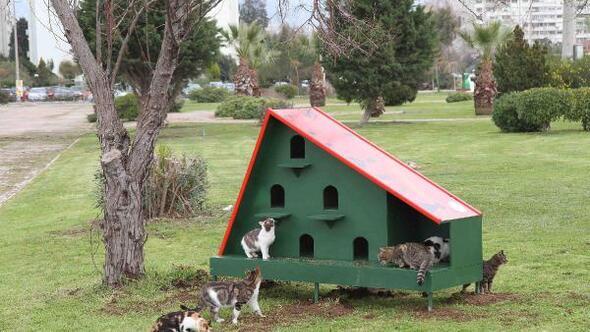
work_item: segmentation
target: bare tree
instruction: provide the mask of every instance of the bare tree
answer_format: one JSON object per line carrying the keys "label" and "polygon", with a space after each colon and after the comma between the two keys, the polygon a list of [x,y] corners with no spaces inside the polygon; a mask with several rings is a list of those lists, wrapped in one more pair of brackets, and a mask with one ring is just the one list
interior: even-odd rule
{"label": "bare tree", "polygon": [[[146,240],[141,192],[153,157],[154,145],[165,120],[168,102],[168,91],[173,73],[177,65],[180,46],[190,32],[220,0],[168,0],[165,6],[166,16],[161,47],[151,78],[147,96],[142,101],[142,110],[138,118],[136,135],[131,137],[118,116],[114,106],[113,89],[122,59],[125,55],[127,44],[138,20],[154,4],[155,0],[125,2],[109,0],[97,1],[96,9],[97,23],[96,54],[93,54],[76,17],[77,3],[71,0],[51,0],[52,7],[61,22],[65,35],[73,50],[95,99],[98,122],[98,135],[102,152],[101,164],[105,179],[104,193],[105,201],[104,217],[101,225],[106,253],[104,268],[104,283],[110,286],[119,286],[124,278],[138,278],[144,274],[144,244]],[[120,24],[124,20],[129,20],[128,31],[121,31]],[[114,42],[121,43],[117,55],[112,55]],[[105,62],[101,61],[103,52],[107,54]],[[100,38],[106,38],[106,43],[101,42]]]}

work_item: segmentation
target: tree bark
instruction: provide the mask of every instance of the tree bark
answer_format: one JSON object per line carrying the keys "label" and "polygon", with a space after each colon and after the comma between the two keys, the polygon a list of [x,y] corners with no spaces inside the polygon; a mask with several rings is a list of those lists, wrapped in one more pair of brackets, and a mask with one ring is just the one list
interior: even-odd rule
{"label": "tree bark", "polygon": [[383,97],[379,96],[378,97],[372,98],[365,101],[362,105],[364,109],[363,115],[362,115],[360,123],[361,125],[367,123],[371,117],[378,117],[384,113],[385,111],[384,101]]}
{"label": "tree bark", "polygon": [[310,103],[312,107],[321,107],[325,106],[325,99],[326,95],[325,86],[324,70],[319,62],[316,62],[313,67],[312,76],[309,88],[309,93]]}
{"label": "tree bark", "polygon": [[493,101],[497,93],[496,83],[493,76],[492,65],[492,61],[489,59],[483,59],[477,71],[475,79],[474,100],[475,111],[476,115],[488,115],[492,113],[493,109]]}
{"label": "tree bark", "polygon": [[238,69],[234,75],[234,82],[236,90],[236,95],[253,96],[259,97],[261,95],[260,90],[258,83],[258,79],[256,70],[251,68],[247,59],[240,57]]}

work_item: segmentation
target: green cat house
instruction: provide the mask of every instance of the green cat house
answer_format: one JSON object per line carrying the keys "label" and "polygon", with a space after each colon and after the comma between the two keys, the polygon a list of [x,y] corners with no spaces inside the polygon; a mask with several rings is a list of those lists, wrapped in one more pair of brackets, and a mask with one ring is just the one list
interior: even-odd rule
{"label": "green cat house", "polygon": [[[432,305],[432,292],[438,290],[480,281],[482,277],[482,214],[478,211],[390,154],[370,142],[317,108],[269,110],[265,118],[237,200],[217,255],[209,259],[212,276],[243,276],[244,271],[260,266],[265,279],[273,280],[315,282],[314,299],[318,297],[319,283],[378,288],[413,290],[428,293],[429,309]],[[416,284],[416,271],[389,266],[381,266],[377,260],[379,248],[405,242],[418,242],[435,235],[450,238],[451,248],[450,262],[433,266],[422,286]],[[276,239],[270,250],[271,259],[247,259],[240,245],[241,238],[248,231],[259,226],[257,222],[266,217],[277,218]]]}

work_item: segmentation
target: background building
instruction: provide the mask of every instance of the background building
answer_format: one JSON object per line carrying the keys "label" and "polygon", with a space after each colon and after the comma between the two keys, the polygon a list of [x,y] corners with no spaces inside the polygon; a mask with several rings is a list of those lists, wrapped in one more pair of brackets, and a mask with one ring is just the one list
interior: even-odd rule
{"label": "background building", "polygon": [[9,5],[9,0],[0,0],[0,56],[9,57],[9,42],[10,36],[12,29],[11,22],[12,14]]}
{"label": "background building", "polygon": [[[500,2],[496,0],[465,0],[464,2],[469,9],[464,6],[457,0],[449,0],[445,1],[437,0],[430,1],[426,0],[427,3],[447,3],[454,8],[461,18],[464,23],[479,21],[487,22],[495,20],[499,20],[503,23],[508,26],[520,25],[525,33],[525,38],[531,42],[538,40],[548,40],[554,43],[561,43],[562,39],[562,32],[563,24],[562,20],[563,8],[563,0],[509,0]],[[587,19],[590,18],[590,12],[589,8],[585,8],[577,14],[577,44],[583,44],[590,39],[590,29]]]}

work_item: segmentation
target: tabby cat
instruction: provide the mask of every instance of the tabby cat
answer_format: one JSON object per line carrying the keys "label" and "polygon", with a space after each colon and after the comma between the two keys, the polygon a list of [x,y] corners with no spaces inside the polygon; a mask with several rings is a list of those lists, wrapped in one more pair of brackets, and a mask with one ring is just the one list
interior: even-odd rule
{"label": "tabby cat", "polygon": [[428,247],[421,243],[408,242],[396,245],[392,247],[384,247],[379,250],[378,259],[381,264],[384,265],[391,263],[397,265],[401,268],[408,267],[412,269],[418,270],[417,275],[417,284],[422,286],[426,274],[433,264],[434,260],[434,256],[432,248]]}
{"label": "tabby cat", "polygon": [[266,260],[270,258],[269,251],[270,246],[275,242],[275,225],[276,221],[272,218],[268,218],[259,222],[261,228],[257,228],[250,231],[244,235],[241,241],[241,245],[248,258],[258,258],[258,252],[261,252],[263,260]]}
{"label": "tabby cat", "polygon": [[[483,262],[483,279],[479,286],[479,292],[483,294],[487,293],[491,293],[491,291],[493,280],[500,266],[508,262],[507,258],[502,249],[501,251],[492,256],[489,260]],[[471,284],[464,284],[461,292],[465,292],[466,288]]]}
{"label": "tabby cat", "polygon": [[223,322],[224,320],[219,317],[219,310],[223,307],[233,307],[232,323],[237,324],[242,305],[249,304],[253,311],[260,317],[265,317],[262,313],[258,301],[259,290],[262,279],[262,276],[259,267],[254,270],[246,272],[246,277],[240,281],[216,281],[210,282],[203,287],[200,295],[199,308],[202,309],[208,307],[216,322]]}
{"label": "tabby cat", "polygon": [[169,332],[173,331],[178,332],[210,332],[210,324],[207,320],[200,316],[199,312],[195,309],[190,309],[184,306],[181,306],[181,311],[174,312],[163,315],[157,320],[151,331],[154,332]]}

